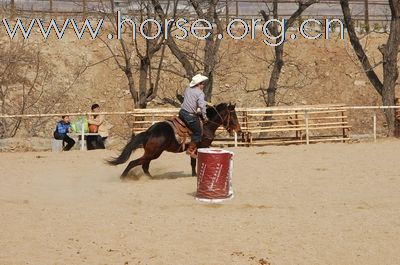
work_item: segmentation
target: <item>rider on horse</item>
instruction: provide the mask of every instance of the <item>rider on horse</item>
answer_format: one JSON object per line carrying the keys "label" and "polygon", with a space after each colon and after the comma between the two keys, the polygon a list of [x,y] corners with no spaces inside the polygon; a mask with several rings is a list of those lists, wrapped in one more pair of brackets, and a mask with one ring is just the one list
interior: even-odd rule
{"label": "rider on horse", "polygon": [[203,91],[205,83],[208,79],[207,77],[200,74],[196,74],[193,78],[185,92],[184,96],[184,100],[181,106],[181,109],[179,113],[179,117],[184,120],[187,125],[193,132],[191,140],[188,147],[187,152],[191,157],[196,157],[196,152],[197,148],[201,142],[202,134],[202,130],[200,122],[200,118],[197,112],[198,108],[200,108],[201,113],[204,123],[207,123],[208,119],[206,113],[206,106],[205,95]]}

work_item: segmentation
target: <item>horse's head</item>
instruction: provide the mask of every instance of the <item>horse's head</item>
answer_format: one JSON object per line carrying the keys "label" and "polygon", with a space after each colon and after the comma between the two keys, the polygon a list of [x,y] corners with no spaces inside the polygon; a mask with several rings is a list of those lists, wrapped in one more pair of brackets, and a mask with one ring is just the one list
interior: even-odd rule
{"label": "horse's head", "polygon": [[240,123],[239,123],[235,109],[235,105],[223,103],[221,103],[215,107],[216,112],[217,112],[216,116],[217,116],[224,127],[230,134],[234,131],[238,133],[242,132],[241,131]]}
{"label": "horse's head", "polygon": [[241,133],[241,128],[235,109],[235,104],[229,104],[228,106],[229,116],[227,124],[226,123],[225,128],[227,128],[228,132],[231,133],[233,129],[236,133]]}

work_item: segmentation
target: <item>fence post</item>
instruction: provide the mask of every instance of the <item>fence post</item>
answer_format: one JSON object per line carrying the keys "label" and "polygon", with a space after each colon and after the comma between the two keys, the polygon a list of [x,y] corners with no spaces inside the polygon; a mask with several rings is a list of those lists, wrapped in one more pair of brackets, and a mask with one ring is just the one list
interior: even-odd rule
{"label": "fence post", "polygon": [[225,10],[226,22],[225,20],[227,26],[229,22],[229,1],[227,0],[225,2]]}
{"label": "fence post", "polygon": [[239,16],[239,3],[240,2],[236,1],[236,18],[240,17]]}
{"label": "fence post", "polygon": [[15,0],[11,0],[10,2],[11,14],[11,18],[15,18],[14,17],[16,10]]}
{"label": "fence post", "polygon": [[83,8],[83,18],[86,19],[87,17],[88,5],[87,0],[83,0],[82,2]]}
{"label": "fence post", "polygon": [[237,139],[238,141],[237,137],[238,139],[237,133],[235,130],[234,135],[234,146],[237,147],[238,146],[238,142]]}
{"label": "fence post", "polygon": [[377,140],[377,119],[376,112],[374,112],[373,119],[373,128],[374,142],[378,141]]}
{"label": "fence post", "polygon": [[[343,111],[341,112],[342,118],[342,126],[345,127],[346,125],[346,119],[344,118],[346,114],[345,111]],[[346,141],[345,139],[349,138],[348,137],[348,136],[346,132],[347,129],[345,128],[343,128],[343,143],[347,142]],[[348,126],[348,123],[347,124]]]}
{"label": "fence post", "polygon": [[[245,133],[242,133],[242,139],[245,138],[244,141],[248,142],[246,143],[250,142],[249,133],[249,128],[248,117],[248,113],[247,111],[243,111],[243,125],[244,125],[246,129],[245,128]],[[251,145],[246,145],[249,146]]]}
{"label": "fence post", "polygon": [[365,0],[364,7],[364,20],[366,33],[369,33],[370,32],[369,21],[369,13],[368,0]]}
{"label": "fence post", "polygon": [[[295,114],[296,112],[295,117],[295,123],[297,129],[299,127],[298,114],[297,115],[298,111],[296,109]],[[302,133],[300,129],[300,131],[296,130],[296,140],[301,139],[299,140],[303,140],[301,138],[301,133]]]}
{"label": "fence post", "polygon": [[82,122],[81,129],[81,150],[84,150],[85,145],[84,140],[84,122]]}
{"label": "fence post", "polygon": [[305,119],[306,135],[306,144],[309,145],[309,123],[308,110],[305,110]]}

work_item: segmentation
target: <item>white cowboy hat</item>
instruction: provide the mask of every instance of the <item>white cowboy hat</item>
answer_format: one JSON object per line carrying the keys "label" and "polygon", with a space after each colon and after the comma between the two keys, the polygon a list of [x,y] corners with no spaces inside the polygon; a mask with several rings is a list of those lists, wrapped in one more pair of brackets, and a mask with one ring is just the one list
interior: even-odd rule
{"label": "white cowboy hat", "polygon": [[198,74],[193,77],[191,82],[190,83],[190,87],[193,87],[199,84],[200,83],[205,81],[208,80],[208,77],[204,76],[200,74]]}

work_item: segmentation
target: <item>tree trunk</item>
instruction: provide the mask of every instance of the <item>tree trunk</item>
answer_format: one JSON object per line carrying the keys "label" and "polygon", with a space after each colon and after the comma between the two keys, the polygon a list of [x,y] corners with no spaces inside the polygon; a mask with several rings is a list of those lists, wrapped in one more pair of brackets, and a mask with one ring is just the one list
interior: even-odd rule
{"label": "tree trunk", "polygon": [[206,39],[206,44],[204,48],[205,53],[204,64],[204,73],[209,79],[204,89],[205,97],[205,101],[210,101],[212,96],[213,88],[214,70],[216,62],[215,62],[214,45],[214,40]]}
{"label": "tree trunk", "polygon": [[[391,28],[387,44],[380,47],[383,57],[383,76],[384,76],[382,96],[383,105],[387,106],[391,106],[395,105],[395,93],[396,83],[399,75],[397,63],[398,59],[399,48],[400,42],[400,1],[397,5],[397,10],[393,15],[397,15],[396,17],[392,17],[391,24]],[[388,125],[388,134],[391,136],[395,136],[396,127],[400,125],[396,122],[395,109],[386,109],[385,112]]]}
{"label": "tree trunk", "polygon": [[[372,67],[355,31],[352,21],[348,0],[341,0],[340,2],[342,9],[347,30],[354,50],[364,70],[372,85],[382,98],[382,102],[384,106],[391,106],[395,105],[395,90],[396,82],[399,76],[397,63],[400,43],[400,1],[396,0],[389,0],[389,4],[391,11],[391,20],[389,37],[386,44],[379,47],[383,57],[383,83],[379,78]],[[396,136],[395,132],[400,130],[400,125],[395,116],[395,109],[387,109],[384,111],[388,127],[388,136]]]}
{"label": "tree trunk", "polygon": [[[283,60],[283,50],[284,42],[280,45],[274,47],[275,54],[275,58],[273,70],[270,77],[270,81],[267,89],[267,93],[264,93],[264,100],[268,107],[276,106],[275,105],[276,92],[278,87],[278,83],[282,68],[284,63]],[[278,0],[273,0],[273,18],[278,20]],[[271,25],[271,31],[274,36],[278,36],[279,33],[276,24]],[[269,17],[265,12],[262,12],[265,21],[268,21]],[[278,44],[282,38],[276,39]]]}
{"label": "tree trunk", "polygon": [[[385,109],[384,111],[387,123],[388,128],[388,136],[395,136],[395,131],[397,125],[398,127],[398,123],[396,123],[395,112],[395,110],[393,109]],[[382,102],[384,106],[392,106],[394,105],[394,101],[395,95],[394,90],[392,91],[385,91],[383,96],[382,97]]]}
{"label": "tree trunk", "polygon": [[367,76],[371,83],[379,94],[382,95],[383,84],[375,72],[363,48],[355,31],[352,21],[348,0],[341,0],[340,2],[342,9],[344,17],[344,21],[349,35],[350,41],[357,56],[362,65],[363,68]]}
{"label": "tree trunk", "polygon": [[[268,107],[276,106],[275,105],[276,92],[278,88],[278,84],[282,68],[284,64],[283,56],[284,46],[284,42],[279,45],[274,47],[275,51],[275,59],[272,74],[271,72],[270,81],[267,89],[267,93],[263,93],[264,97],[264,100]],[[293,24],[308,7],[317,2],[316,0],[309,0],[305,2],[299,2],[299,6],[297,10],[292,14],[287,22],[286,27],[288,28],[292,26]],[[278,19],[278,0],[273,0],[273,15],[274,19]],[[277,25],[273,24],[270,29],[274,36],[279,36],[279,31]],[[259,11],[263,17],[265,21],[269,21],[269,17],[264,10]],[[281,38],[277,39],[277,43],[281,42]]]}
{"label": "tree trunk", "polygon": [[16,11],[15,0],[11,0],[10,3],[11,14],[11,18],[13,18],[15,14]]}
{"label": "tree trunk", "polygon": [[150,65],[150,59],[146,56],[140,59],[140,63],[139,72],[140,70],[139,79],[139,99],[138,106],[141,108],[146,108],[147,106],[147,94],[148,96],[147,87],[147,81],[148,73]]}
{"label": "tree trunk", "polygon": [[[217,29],[215,32],[213,29],[209,31],[211,34],[207,40],[204,49],[204,73],[209,79],[204,89],[205,97],[206,101],[211,101],[213,89],[214,77],[214,73],[217,62],[216,60],[221,40],[218,37],[219,34],[222,34],[222,24],[219,18],[216,10],[218,2],[219,1],[211,0],[209,6],[208,11],[206,15],[206,19],[211,22],[216,23]],[[199,16],[202,15],[198,12]]]}
{"label": "tree trunk", "polygon": [[276,92],[278,87],[278,83],[283,65],[284,65],[283,56],[283,52],[284,44],[275,47],[275,60],[273,69],[270,78],[269,86],[268,86],[266,95],[265,93],[264,96],[264,100],[266,103],[268,108],[269,107],[275,106],[275,102]]}
{"label": "tree trunk", "polygon": [[211,101],[213,88],[214,76],[214,75],[213,71],[212,71],[205,75],[209,78],[208,82],[206,82],[206,85],[204,89],[205,96],[205,100],[209,102]]}
{"label": "tree trunk", "polygon": [[139,100],[139,96],[135,88],[134,80],[133,75],[131,68],[132,67],[127,67],[125,71],[125,74],[128,80],[128,84],[129,90],[133,99],[135,107],[135,108],[139,108],[139,103],[138,105]]}
{"label": "tree trunk", "polygon": [[[186,73],[186,77],[189,81],[194,75],[195,71],[192,64],[191,63],[184,52],[179,48],[174,39],[172,36],[168,36],[170,37],[166,40],[166,43],[173,55],[177,58],[184,68]],[[156,12],[162,21],[163,21],[168,18],[158,0],[151,0],[152,3]]]}
{"label": "tree trunk", "polygon": [[[223,33],[222,23],[219,18],[219,15],[217,11],[217,5],[220,0],[208,0],[208,9],[205,14],[200,6],[200,0],[189,0],[195,10],[198,18],[204,18],[215,24],[217,28],[216,33],[214,30],[210,30],[211,34],[207,40],[204,49],[204,57],[203,61],[204,69],[204,73],[209,79],[204,90],[205,94],[205,98],[208,102],[211,100],[213,89],[214,73],[217,62],[217,55],[221,41],[218,37],[218,35]],[[189,80],[196,74],[195,64],[192,64],[187,54],[178,46],[173,37],[170,36],[166,42],[173,55],[179,60],[185,70],[185,77]],[[167,17],[158,0],[151,0],[157,14],[163,20]]]}

